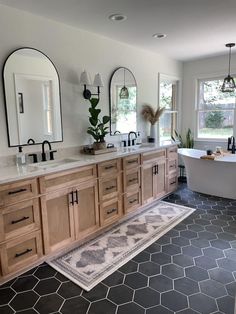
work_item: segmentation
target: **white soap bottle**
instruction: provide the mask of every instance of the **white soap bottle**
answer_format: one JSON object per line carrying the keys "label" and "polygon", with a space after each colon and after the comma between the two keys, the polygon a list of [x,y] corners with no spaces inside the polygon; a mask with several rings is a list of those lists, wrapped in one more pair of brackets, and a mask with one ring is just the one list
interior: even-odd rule
{"label": "white soap bottle", "polygon": [[139,131],[138,130],[137,135],[136,144],[139,145],[143,144],[142,143],[141,132]]}
{"label": "white soap bottle", "polygon": [[26,159],[25,155],[22,150],[22,146],[19,146],[18,149],[19,151],[16,155],[16,165],[18,166],[22,166],[26,164]]}

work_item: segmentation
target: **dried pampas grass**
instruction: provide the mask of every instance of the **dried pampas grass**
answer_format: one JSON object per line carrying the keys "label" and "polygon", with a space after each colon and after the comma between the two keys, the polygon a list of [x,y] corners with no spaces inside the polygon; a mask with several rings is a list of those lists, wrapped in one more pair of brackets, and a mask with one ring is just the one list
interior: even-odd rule
{"label": "dried pampas grass", "polygon": [[144,120],[148,121],[153,125],[157,122],[158,122],[160,117],[164,111],[165,110],[164,106],[163,108],[158,107],[156,111],[150,105],[146,104],[144,104],[141,113],[144,119]]}

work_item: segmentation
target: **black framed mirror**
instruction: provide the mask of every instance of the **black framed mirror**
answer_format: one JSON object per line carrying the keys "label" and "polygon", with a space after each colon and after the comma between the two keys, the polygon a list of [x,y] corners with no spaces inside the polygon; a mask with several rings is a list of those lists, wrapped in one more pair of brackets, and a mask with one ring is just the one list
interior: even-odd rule
{"label": "black framed mirror", "polygon": [[111,120],[110,121],[110,134],[114,135],[117,133],[128,133],[131,131],[137,131],[137,85],[136,80],[132,72],[127,68],[123,67],[119,67],[112,73],[109,85],[109,108]]}
{"label": "black framed mirror", "polygon": [[59,76],[56,67],[46,55],[37,49],[27,47],[23,47],[12,52],[7,58],[4,64],[2,73],[3,77],[3,82],[5,101],[6,120],[7,124],[8,142],[9,147],[19,146],[31,144],[40,144],[45,140],[52,142],[61,142],[63,139],[61,106],[60,83]]}

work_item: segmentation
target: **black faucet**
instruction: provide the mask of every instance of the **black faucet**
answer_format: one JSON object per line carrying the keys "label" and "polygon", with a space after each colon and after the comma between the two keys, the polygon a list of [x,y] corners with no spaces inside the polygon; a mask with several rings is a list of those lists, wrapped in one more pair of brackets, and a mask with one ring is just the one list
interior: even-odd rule
{"label": "black faucet", "polygon": [[54,153],[58,151],[54,150],[52,150],[51,147],[51,145],[49,141],[48,140],[44,140],[46,141],[43,141],[42,146],[42,161],[46,161],[47,160],[46,158],[45,147],[44,149],[45,144],[48,144],[49,148],[49,152],[50,160],[54,160]]}
{"label": "black faucet", "polygon": [[[132,131],[130,133],[129,131],[128,138],[128,146],[135,145],[135,140],[137,139],[137,135],[136,132]],[[135,139],[132,139],[131,141],[131,135],[134,134],[135,135]]]}
{"label": "black faucet", "polygon": [[235,146],[235,138],[236,137],[232,136],[228,138],[228,145],[227,149],[228,151],[232,151],[232,154],[235,154],[236,149]]}

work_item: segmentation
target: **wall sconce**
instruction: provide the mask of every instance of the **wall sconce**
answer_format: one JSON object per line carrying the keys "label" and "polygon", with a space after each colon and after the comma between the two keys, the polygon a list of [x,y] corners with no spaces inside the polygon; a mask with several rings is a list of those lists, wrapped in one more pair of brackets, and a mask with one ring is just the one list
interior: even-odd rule
{"label": "wall sconce", "polygon": [[[104,85],[101,75],[98,73],[95,75],[93,84],[92,84],[89,76],[87,72],[85,71],[84,70],[81,74],[80,81],[80,85],[82,85],[84,86],[83,97],[86,99],[90,99],[93,94],[99,98],[100,92],[100,87],[103,87]],[[90,86],[97,87],[97,93],[92,93],[88,88],[87,90],[87,86]]]}
{"label": "wall sconce", "polygon": [[228,49],[229,47],[229,61],[228,76],[224,78],[224,81],[222,86],[221,89],[222,92],[234,92],[236,87],[234,80],[234,79],[230,74],[231,58],[231,48],[235,46],[235,43],[229,43],[225,45]]}

